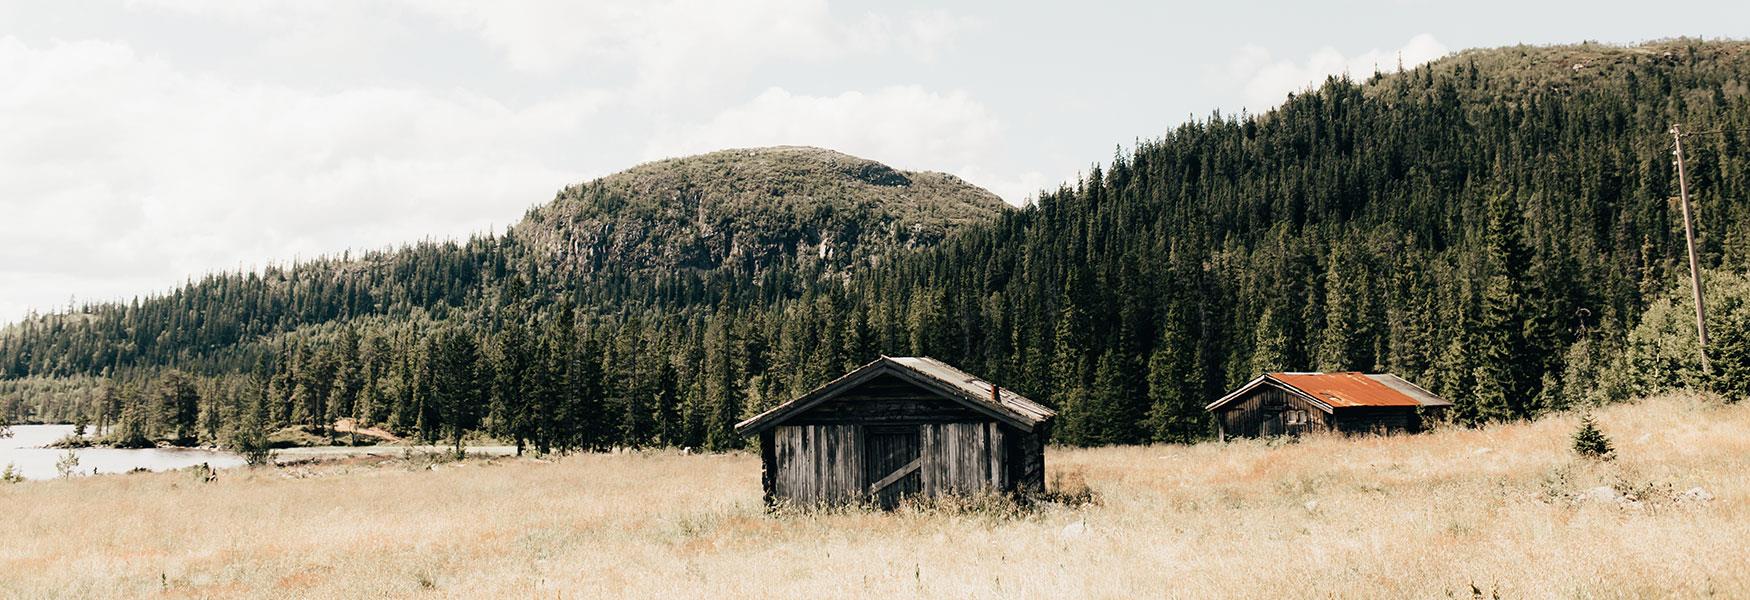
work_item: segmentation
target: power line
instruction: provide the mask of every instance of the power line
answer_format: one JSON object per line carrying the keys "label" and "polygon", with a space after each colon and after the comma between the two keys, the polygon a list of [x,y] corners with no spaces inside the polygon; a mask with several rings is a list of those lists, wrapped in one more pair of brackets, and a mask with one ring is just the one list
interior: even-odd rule
{"label": "power line", "polygon": [[1704,131],[1687,132],[1682,135],[1689,136],[1708,135],[1728,132],[1739,133],[1750,133],[1750,127],[1743,128],[1722,128]]}

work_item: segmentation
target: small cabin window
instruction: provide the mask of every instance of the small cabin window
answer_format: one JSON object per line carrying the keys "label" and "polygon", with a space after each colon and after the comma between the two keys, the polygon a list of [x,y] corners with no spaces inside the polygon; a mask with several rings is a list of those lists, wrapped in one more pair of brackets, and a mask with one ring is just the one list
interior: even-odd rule
{"label": "small cabin window", "polygon": [[1308,411],[1295,409],[1297,410],[1288,410],[1283,413],[1283,420],[1285,427],[1286,433],[1295,434],[1302,433],[1307,430],[1310,421]]}

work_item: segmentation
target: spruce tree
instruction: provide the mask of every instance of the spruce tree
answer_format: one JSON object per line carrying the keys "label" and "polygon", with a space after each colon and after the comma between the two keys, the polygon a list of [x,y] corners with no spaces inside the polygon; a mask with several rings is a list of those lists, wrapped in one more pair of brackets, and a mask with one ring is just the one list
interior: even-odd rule
{"label": "spruce tree", "polygon": [[1127,369],[1113,351],[1109,350],[1102,354],[1096,363],[1093,382],[1083,414],[1084,427],[1082,443],[1094,445],[1116,444],[1136,439],[1135,431],[1140,422],[1127,408],[1129,401],[1129,391],[1125,383]]}
{"label": "spruce tree", "polygon": [[200,397],[190,376],[178,370],[170,370],[161,375],[155,385],[156,401],[160,421],[164,425],[163,433],[179,444],[188,444],[195,441],[199,411]]}
{"label": "spruce tree", "polygon": [[481,369],[478,345],[470,332],[458,329],[447,329],[439,334],[436,351],[432,395],[442,430],[447,434],[453,450],[458,457],[464,455],[464,435],[474,426],[480,411],[486,404],[481,384]]}
{"label": "spruce tree", "polygon": [[1588,412],[1581,417],[1580,424],[1572,439],[1572,444],[1574,451],[1583,457],[1608,460],[1614,456],[1614,450],[1608,438],[1598,427],[1593,415]]}
{"label": "spruce tree", "polygon": [[1055,328],[1053,347],[1055,355],[1052,361],[1051,375],[1052,403],[1059,410],[1064,442],[1072,444],[1088,444],[1095,436],[1095,417],[1089,407],[1088,371],[1089,365],[1084,335],[1088,326],[1086,318],[1077,307],[1071,305],[1064,308]]}
{"label": "spruce tree", "polygon": [[1198,437],[1205,419],[1202,408],[1204,399],[1201,395],[1203,379],[1197,355],[1197,342],[1184,318],[1182,308],[1176,306],[1168,310],[1160,338],[1147,363],[1147,396],[1150,404],[1148,413],[1149,437],[1152,441],[1173,442],[1192,442]]}
{"label": "spruce tree", "polygon": [[715,451],[732,449],[740,446],[741,442],[732,428],[741,419],[742,393],[740,382],[740,362],[735,355],[736,338],[725,318],[712,318],[707,328],[705,350],[705,373],[704,390],[708,412],[706,427],[706,447]]}
{"label": "spruce tree", "polygon": [[1291,370],[1289,362],[1289,341],[1282,315],[1272,306],[1266,305],[1255,323],[1247,376],[1253,375]]}
{"label": "spruce tree", "polygon": [[1324,325],[1317,353],[1317,363],[1320,370],[1332,372],[1359,370],[1362,362],[1358,348],[1363,342],[1363,327],[1362,316],[1357,305],[1360,299],[1353,295],[1362,287],[1351,279],[1358,275],[1346,263],[1349,259],[1337,250],[1333,248],[1325,280],[1325,306]]}
{"label": "spruce tree", "polygon": [[1477,416],[1485,421],[1529,417],[1528,402],[1536,386],[1529,378],[1535,375],[1536,358],[1525,338],[1527,311],[1522,277],[1526,274],[1530,259],[1521,239],[1519,206],[1510,194],[1494,196],[1490,202],[1486,233],[1485,276],[1482,291],[1482,303],[1475,344],[1475,399]]}

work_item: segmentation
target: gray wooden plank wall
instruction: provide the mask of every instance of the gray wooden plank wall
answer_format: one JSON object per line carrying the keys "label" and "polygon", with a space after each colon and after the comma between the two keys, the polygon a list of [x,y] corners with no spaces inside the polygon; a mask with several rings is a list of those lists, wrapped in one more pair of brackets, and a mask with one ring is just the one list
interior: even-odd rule
{"label": "gray wooden plank wall", "polygon": [[799,504],[837,503],[859,501],[864,480],[861,444],[861,425],[800,425],[776,427],[774,431],[774,455],[777,465],[774,483],[776,498]]}
{"label": "gray wooden plank wall", "polygon": [[[862,501],[867,495],[868,475],[865,471],[863,426],[844,424],[780,425],[773,430],[774,498],[794,504],[834,504]],[[920,423],[920,451],[925,458],[921,470],[921,494],[928,496],[954,493],[961,494],[1005,489],[1009,486],[1008,450],[1002,425],[992,422]]]}

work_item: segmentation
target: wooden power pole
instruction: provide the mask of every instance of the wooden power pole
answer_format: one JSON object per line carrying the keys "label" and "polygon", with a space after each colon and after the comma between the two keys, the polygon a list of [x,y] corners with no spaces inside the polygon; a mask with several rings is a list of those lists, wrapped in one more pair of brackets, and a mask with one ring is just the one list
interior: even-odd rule
{"label": "wooden power pole", "polygon": [[1685,166],[1680,125],[1674,124],[1671,129],[1675,144],[1676,165],[1679,178],[1681,204],[1687,247],[1687,251],[1693,291],[1701,358],[1704,374],[1711,374],[1711,366],[1707,353],[1708,341],[1702,285],[1699,269],[1691,207],[1687,191]]}

